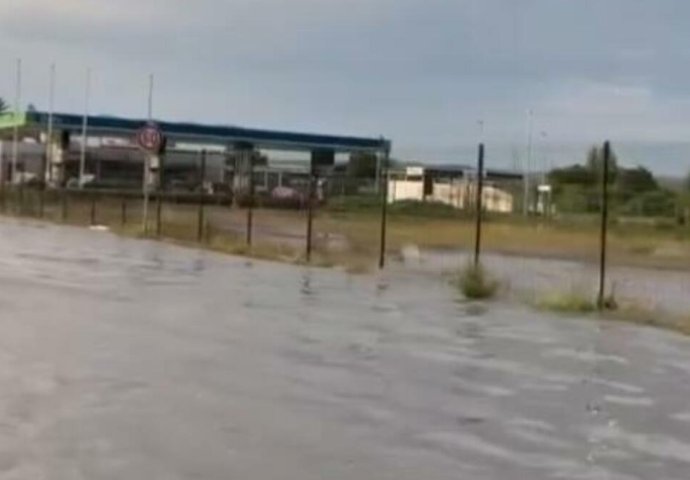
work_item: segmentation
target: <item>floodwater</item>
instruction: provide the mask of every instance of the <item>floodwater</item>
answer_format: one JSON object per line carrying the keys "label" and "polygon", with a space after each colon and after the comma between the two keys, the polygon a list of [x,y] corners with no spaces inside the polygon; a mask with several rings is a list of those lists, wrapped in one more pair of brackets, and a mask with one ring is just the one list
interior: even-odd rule
{"label": "floodwater", "polygon": [[590,320],[549,317],[511,304],[474,305],[458,302],[452,289],[440,278],[400,271],[381,277],[350,277],[341,273],[251,261],[66,227],[16,223],[6,219],[0,225],[0,479],[259,479],[264,480],[377,479],[687,479],[690,467],[690,340],[672,333]]}
{"label": "floodwater", "polygon": [[[585,294],[594,299],[599,285],[599,266],[594,258],[589,262],[571,260],[485,253],[482,257],[482,262],[490,273],[495,276],[514,293],[540,296],[572,293]],[[617,299],[651,310],[686,316],[690,315],[690,274],[687,269],[661,269],[623,266],[609,263],[607,271],[607,292],[613,292]],[[420,274],[434,274],[455,272],[470,260],[473,253],[444,250],[424,250],[415,254],[404,263],[405,269]]]}

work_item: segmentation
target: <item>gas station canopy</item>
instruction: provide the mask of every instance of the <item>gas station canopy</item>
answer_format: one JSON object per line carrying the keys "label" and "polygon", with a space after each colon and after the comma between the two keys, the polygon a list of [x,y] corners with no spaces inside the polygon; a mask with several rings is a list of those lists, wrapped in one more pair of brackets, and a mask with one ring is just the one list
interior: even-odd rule
{"label": "gas station canopy", "polygon": [[[328,150],[336,152],[366,152],[377,153],[390,151],[391,143],[386,139],[290,132],[217,125],[205,125],[193,123],[160,121],[156,120],[157,125],[170,140],[193,143],[250,144],[257,149],[298,150],[310,151],[321,150]],[[24,136],[31,134],[37,135],[47,132],[50,120],[50,113],[35,110],[20,114],[8,114],[0,115],[0,138],[9,138],[17,125]],[[147,120],[94,115],[87,117],[88,135],[111,136],[134,136],[141,127],[147,124]],[[84,117],[80,115],[59,113],[52,114],[53,130],[75,134],[81,133]]]}

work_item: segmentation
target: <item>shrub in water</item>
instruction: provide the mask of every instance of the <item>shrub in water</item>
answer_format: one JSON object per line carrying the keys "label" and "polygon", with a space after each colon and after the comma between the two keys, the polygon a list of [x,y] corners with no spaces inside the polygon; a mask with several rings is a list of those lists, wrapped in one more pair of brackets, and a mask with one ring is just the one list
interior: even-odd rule
{"label": "shrub in water", "polygon": [[560,293],[551,293],[537,300],[537,306],[543,309],[556,312],[569,313],[588,313],[596,311],[596,304],[589,295],[576,291],[571,291]]}
{"label": "shrub in water", "polygon": [[499,285],[498,282],[490,277],[482,265],[468,264],[460,273],[458,284],[460,289],[464,296],[470,299],[487,299],[492,297],[496,294]]}

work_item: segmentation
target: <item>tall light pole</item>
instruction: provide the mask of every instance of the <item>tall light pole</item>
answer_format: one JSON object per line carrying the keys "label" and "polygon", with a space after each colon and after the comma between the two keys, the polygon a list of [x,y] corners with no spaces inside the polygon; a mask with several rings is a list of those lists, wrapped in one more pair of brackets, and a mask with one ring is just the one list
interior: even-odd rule
{"label": "tall light pole", "polygon": [[528,127],[527,150],[527,154],[526,163],[524,171],[524,188],[523,197],[524,195],[523,205],[524,215],[529,216],[530,192],[530,178],[532,163],[533,135],[533,112],[530,108],[528,112]]}
{"label": "tall light pole", "polygon": [[154,75],[150,73],[149,78],[148,100],[148,104],[147,115],[148,121],[152,121],[153,113],[153,105],[154,83]]}
{"label": "tall light pole", "polygon": [[[147,152],[144,155],[142,188],[143,194],[142,221],[143,225],[142,226],[144,234],[147,234],[148,230],[149,202],[149,184],[150,170],[151,154]],[[148,85],[147,112],[147,119],[149,123],[153,121],[153,105],[154,83],[154,74],[149,74]]]}
{"label": "tall light pole", "polygon": [[54,108],[55,85],[56,67],[54,63],[50,66],[49,89],[49,109],[48,120],[47,135],[46,152],[47,170],[43,172],[44,180],[52,181],[53,151]]}
{"label": "tall light pole", "polygon": [[13,136],[11,168],[12,172],[10,177],[11,183],[14,183],[16,179],[16,173],[18,160],[19,138],[19,119],[21,104],[21,94],[22,72],[22,61],[20,57],[16,61],[16,85],[14,109]]}
{"label": "tall light pole", "polygon": [[89,108],[90,99],[91,79],[91,68],[87,68],[86,76],[85,95],[84,111],[82,125],[81,150],[79,169],[79,187],[83,189],[84,183],[85,170],[86,162],[87,137]]}
{"label": "tall light pole", "polygon": [[546,148],[546,142],[548,135],[546,131],[540,131],[539,135],[540,141],[539,147],[541,163],[541,168],[542,174],[541,183],[546,184],[547,182],[549,169],[548,164]]}

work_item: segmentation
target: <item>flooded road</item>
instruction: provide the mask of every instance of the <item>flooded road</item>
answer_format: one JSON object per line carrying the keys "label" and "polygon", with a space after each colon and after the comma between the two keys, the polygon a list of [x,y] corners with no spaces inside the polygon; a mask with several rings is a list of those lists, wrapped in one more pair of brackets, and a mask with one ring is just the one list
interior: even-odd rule
{"label": "flooded road", "polygon": [[499,303],[484,307],[460,303],[444,280],[406,272],[371,278],[251,261],[60,226],[23,224],[5,220],[0,225],[0,473],[2,479],[392,479],[686,479],[690,465],[690,340],[670,333],[616,324],[545,316],[517,306]]}

